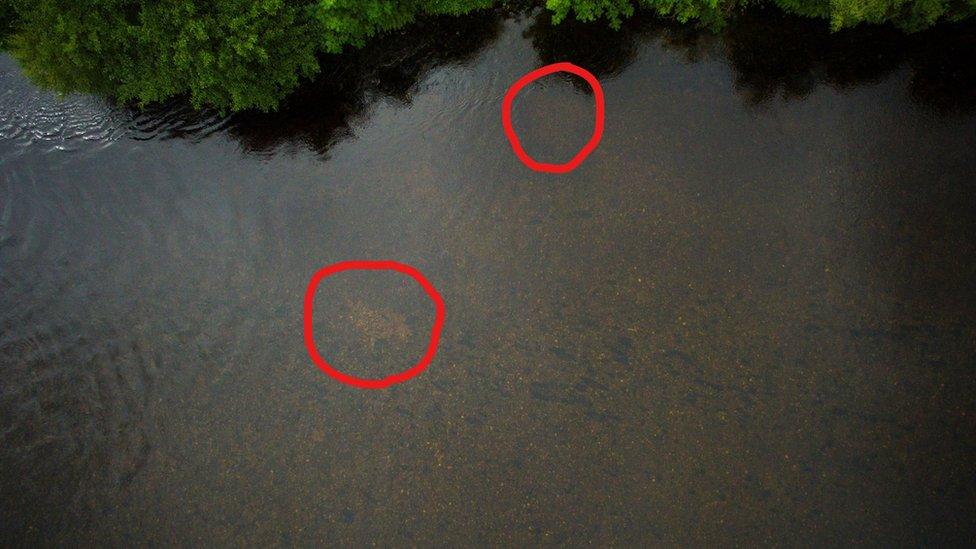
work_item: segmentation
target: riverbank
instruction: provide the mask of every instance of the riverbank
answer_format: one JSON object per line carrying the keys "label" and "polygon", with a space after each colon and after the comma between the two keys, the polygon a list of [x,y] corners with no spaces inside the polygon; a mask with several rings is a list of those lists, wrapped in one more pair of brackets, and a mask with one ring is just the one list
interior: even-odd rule
{"label": "riverbank", "polygon": [[[497,14],[542,18],[551,34],[600,34],[615,44],[634,17],[686,23],[688,32],[728,33],[730,28],[760,30],[757,37],[739,34],[738,41],[760,40],[786,13],[813,19],[826,32],[855,27],[868,34],[920,31],[937,23],[965,19],[973,14],[976,4],[954,4],[917,0],[896,4],[883,0],[777,2],[762,10],[743,11],[738,1],[685,0],[680,2],[609,0],[550,0],[544,9],[533,4],[515,3],[496,4],[490,0],[424,1],[409,5],[389,0],[331,2],[225,1],[202,6],[193,0],[173,4],[98,1],[84,6],[53,1],[26,4],[0,3],[0,24],[5,30],[4,44],[36,84],[65,93],[88,92],[146,105],[185,95],[196,108],[213,107],[224,111],[273,110],[302,83],[328,71],[337,53],[354,50],[436,16],[478,19]],[[823,52],[791,47],[792,63],[801,63]],[[781,63],[782,52],[768,50],[752,63]],[[951,51],[937,51],[944,61],[953,62]],[[450,41],[452,37],[441,35],[431,38]]]}

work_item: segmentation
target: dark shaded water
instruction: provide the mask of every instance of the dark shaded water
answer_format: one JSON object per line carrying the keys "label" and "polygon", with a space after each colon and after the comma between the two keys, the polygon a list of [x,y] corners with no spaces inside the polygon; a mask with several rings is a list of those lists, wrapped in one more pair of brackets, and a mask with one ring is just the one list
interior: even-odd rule
{"label": "dark shaded water", "polygon": [[[945,27],[910,37],[871,28],[831,36],[815,23],[761,15],[745,18],[718,36],[637,20],[619,33],[581,25],[553,29],[544,16],[487,15],[427,22],[335,63],[277,114],[221,117],[170,104],[139,113],[87,97],[55,98],[27,84],[10,58],[0,58],[0,497],[3,541],[86,544],[572,544],[907,545],[974,540],[976,422],[976,26]],[[301,343],[301,306],[306,283],[318,267],[348,259],[393,259],[419,267],[444,296],[448,311],[441,351],[426,374],[389,390],[369,393],[340,385],[316,371]],[[498,122],[501,97],[515,78],[545,63],[564,60],[583,65],[601,77],[607,100],[606,132],[600,146],[578,170],[562,177],[531,173],[513,157]],[[379,377],[406,367],[422,350],[433,311],[419,289],[391,274],[339,275],[317,293],[318,348],[349,372]],[[528,150],[542,160],[563,161],[588,138],[593,97],[573,78],[548,77],[519,95],[514,120]]]}

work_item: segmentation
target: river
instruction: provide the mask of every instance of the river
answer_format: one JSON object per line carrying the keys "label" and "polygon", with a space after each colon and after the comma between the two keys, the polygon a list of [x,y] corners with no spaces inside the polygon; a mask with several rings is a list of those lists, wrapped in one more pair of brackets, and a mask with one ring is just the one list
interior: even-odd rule
{"label": "river", "polygon": [[[10,56],[0,57],[0,482],[3,541],[28,544],[339,545],[905,545],[970,543],[974,538],[976,426],[976,25],[943,26],[914,36],[869,27],[831,35],[820,24],[762,13],[744,17],[717,36],[638,17],[619,32],[575,23],[553,28],[546,15],[498,12],[426,21],[334,60],[273,114],[192,112],[181,100],[140,110],[87,95],[56,96],[30,85]],[[310,276],[325,265],[352,259],[395,260],[420,269],[444,298],[447,314],[437,356],[425,373],[388,389],[370,392],[342,385],[315,368],[302,341],[302,303]],[[316,293],[315,339],[330,363],[357,376],[380,377],[408,368],[423,352],[434,309],[417,284],[393,272],[346,272],[324,281]],[[556,60],[577,63],[598,76],[606,96],[606,129],[599,147],[571,174],[533,173],[515,158],[500,125],[500,104],[506,89],[523,74]],[[515,102],[514,125],[531,156],[551,163],[568,160],[592,132],[594,95],[581,79],[553,74],[525,88]]]}

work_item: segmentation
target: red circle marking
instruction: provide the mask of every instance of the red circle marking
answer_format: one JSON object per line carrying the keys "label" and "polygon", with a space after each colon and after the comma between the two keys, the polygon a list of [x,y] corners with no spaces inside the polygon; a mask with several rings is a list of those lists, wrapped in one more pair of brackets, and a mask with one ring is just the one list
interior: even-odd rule
{"label": "red circle marking", "polygon": [[[324,373],[341,382],[356,387],[366,389],[379,389],[403,382],[419,374],[427,368],[435,356],[441,333],[445,316],[445,307],[442,297],[428,280],[414,267],[392,261],[373,261],[363,260],[341,262],[322,268],[312,276],[305,294],[303,314],[304,340],[306,348],[312,360]],[[315,345],[313,330],[313,313],[315,292],[320,282],[327,277],[349,270],[365,270],[369,271],[390,270],[409,276],[417,282],[435,305],[435,318],[426,352],[417,364],[408,369],[381,379],[363,379],[340,371],[330,365],[319,353]]]}
{"label": "red circle marking", "polygon": [[[502,122],[505,133],[517,157],[529,168],[536,171],[554,173],[567,173],[576,168],[597,146],[602,136],[604,125],[604,96],[602,88],[596,77],[585,69],[567,62],[560,62],[545,66],[530,72],[522,77],[509,88],[504,97],[502,108]],[[512,125],[511,116],[512,103],[519,91],[533,81],[556,72],[567,72],[583,78],[592,88],[595,100],[595,122],[593,134],[590,139],[570,161],[563,164],[542,163],[531,158],[524,150]]]}

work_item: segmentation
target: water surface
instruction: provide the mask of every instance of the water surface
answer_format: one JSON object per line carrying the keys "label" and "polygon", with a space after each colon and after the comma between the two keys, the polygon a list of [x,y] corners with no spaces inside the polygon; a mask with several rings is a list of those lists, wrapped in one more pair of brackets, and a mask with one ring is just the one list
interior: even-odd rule
{"label": "water surface", "polygon": [[[963,543],[974,540],[976,432],[976,239],[976,31],[972,24],[939,28],[912,36],[868,28],[831,35],[816,23],[761,14],[744,18],[718,36],[639,19],[618,33],[585,24],[553,28],[546,15],[493,13],[429,21],[336,60],[274,115],[194,113],[179,101],[140,111],[88,96],[55,97],[30,85],[10,57],[0,57],[0,519],[3,541],[52,544],[382,544],[805,545]],[[314,368],[301,341],[302,298],[309,278],[320,267],[348,259],[390,259],[415,265],[437,286],[448,307],[441,349],[427,373],[390,390],[365,392],[338,384]],[[357,375],[382,376],[403,369],[422,353],[433,312],[418,286],[391,273],[343,274],[319,288],[315,336],[323,354]],[[571,175],[529,172],[512,154],[500,126],[500,99],[512,81],[555,60],[579,63],[600,77],[606,96],[606,131],[598,149]],[[527,87],[515,102],[514,123],[529,153],[542,161],[563,162],[590,137],[593,99],[584,82],[557,74]]]}

